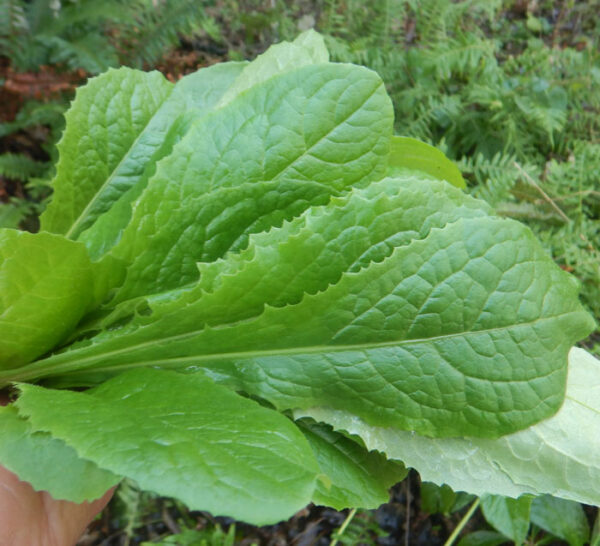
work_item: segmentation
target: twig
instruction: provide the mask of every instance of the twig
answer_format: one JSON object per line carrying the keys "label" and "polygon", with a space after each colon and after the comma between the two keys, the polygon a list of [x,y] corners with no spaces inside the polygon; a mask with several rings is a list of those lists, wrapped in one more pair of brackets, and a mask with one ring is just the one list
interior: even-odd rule
{"label": "twig", "polygon": [[337,532],[335,537],[331,542],[330,546],[337,546],[339,539],[344,533],[350,522],[351,522],[357,511],[354,507],[349,513]]}
{"label": "twig", "polygon": [[181,529],[177,523],[174,520],[169,513],[165,504],[163,504],[162,509],[162,520],[171,533],[176,534],[181,533]]}
{"label": "twig", "polygon": [[556,211],[565,221],[566,223],[570,223],[571,221],[569,218],[552,199],[537,183],[517,162],[514,162],[514,165],[533,187],[537,189],[544,198]]}
{"label": "twig", "polygon": [[452,545],[462,530],[474,513],[478,507],[480,503],[480,498],[477,498],[455,528],[450,536],[444,544],[444,546],[452,546]]}

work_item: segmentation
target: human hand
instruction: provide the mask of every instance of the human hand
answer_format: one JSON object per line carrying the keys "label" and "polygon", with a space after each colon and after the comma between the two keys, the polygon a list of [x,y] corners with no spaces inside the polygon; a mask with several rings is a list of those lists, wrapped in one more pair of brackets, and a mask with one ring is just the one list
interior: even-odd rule
{"label": "human hand", "polygon": [[20,481],[16,475],[0,465],[0,546],[73,546],[93,519],[106,505],[114,493],[114,487],[101,498],[90,503],[75,504],[71,502],[54,500],[48,492],[36,492],[28,482]]}
{"label": "human hand", "polygon": [[[111,488],[103,497],[92,502],[76,503],[56,500],[48,493],[35,491],[29,483],[22,481],[13,473],[0,465],[0,546],[70,546],[74,545],[92,520],[107,504],[113,495],[115,488]],[[9,400],[6,392],[0,391],[0,405],[6,405]]]}

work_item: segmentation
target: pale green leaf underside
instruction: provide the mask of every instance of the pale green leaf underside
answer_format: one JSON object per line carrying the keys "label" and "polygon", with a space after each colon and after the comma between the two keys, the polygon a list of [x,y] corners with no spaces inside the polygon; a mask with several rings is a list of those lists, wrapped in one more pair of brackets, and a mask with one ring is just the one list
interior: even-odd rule
{"label": "pale green leaf underside", "polygon": [[20,417],[13,406],[0,407],[0,464],[18,475],[20,479],[29,482],[36,491],[49,491],[55,499],[71,500],[78,503],[99,498],[111,487],[117,484],[120,478],[108,471],[99,468],[94,463],[80,458],[74,449],[68,446],[63,441],[53,438],[50,434],[39,432],[32,432],[30,424],[24,419]]}
{"label": "pale green leaf underside", "polygon": [[135,480],[144,489],[180,499],[192,509],[205,510],[260,525],[277,522],[288,517],[311,501],[319,468],[308,443],[294,424],[283,416],[212,382],[201,374],[189,375],[146,369],[127,372],[86,393],[52,390],[25,384],[20,385],[21,395],[16,404],[20,414],[28,418],[34,429],[49,432],[76,450],[79,455],[115,473]]}
{"label": "pale green leaf underside", "polygon": [[[566,372],[566,355],[572,343],[590,331],[594,324],[576,300],[577,284],[548,258],[529,230],[516,222],[486,216],[486,208],[446,183],[409,179],[386,179],[316,209],[268,234],[253,236],[246,251],[206,267],[207,279],[199,290],[180,291],[151,300],[150,314],[139,315],[127,327],[110,329],[20,372],[15,378],[89,370],[95,372],[146,366],[167,366],[208,370],[213,377],[235,388],[267,399],[280,409],[298,409],[321,405],[352,412],[374,425],[392,426],[436,436],[462,435],[497,436],[525,427],[555,412],[561,404]],[[446,198],[460,205],[426,217],[430,207]],[[267,273],[275,274],[270,289],[264,279]],[[322,275],[314,264],[326,263]]]}
{"label": "pale green leaf underside", "polygon": [[391,140],[388,176],[394,176],[409,172],[423,173],[429,177],[439,180],[444,180],[459,188],[466,188],[466,184],[458,167],[451,161],[439,149],[416,139],[407,137],[393,136]]}
{"label": "pale green leaf underside", "polygon": [[338,510],[355,507],[367,509],[374,509],[389,500],[389,488],[402,480],[408,472],[403,465],[394,461],[389,461],[380,453],[368,451],[356,442],[334,431],[329,426],[305,422],[297,422],[310,444],[324,476],[318,483],[312,500],[315,504],[328,506]]}
{"label": "pale green leaf underside", "polygon": [[92,264],[83,244],[70,241],[60,236],[43,232],[35,234],[8,229],[0,229],[0,369],[17,368],[50,350],[70,334],[80,319],[90,308],[99,304],[112,284],[117,283],[119,276],[119,264],[113,260]]}
{"label": "pale green leaf underside", "polygon": [[299,412],[297,416],[308,416],[360,437],[369,449],[377,449],[419,471],[422,479],[441,484],[446,483],[456,490],[463,490],[477,495],[494,494],[516,497],[525,494],[547,494],[588,504],[600,505],[600,437],[595,431],[600,430],[600,362],[584,350],[573,348],[569,354],[569,374],[565,403],[556,415],[525,430],[495,440],[477,439],[432,439],[401,431],[368,426],[358,418],[347,413],[321,409]]}

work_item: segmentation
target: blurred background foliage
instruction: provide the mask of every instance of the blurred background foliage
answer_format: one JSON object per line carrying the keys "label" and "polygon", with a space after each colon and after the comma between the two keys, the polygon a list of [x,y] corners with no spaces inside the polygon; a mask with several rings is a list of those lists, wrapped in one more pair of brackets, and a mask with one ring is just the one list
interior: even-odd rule
{"label": "blurred background foliage", "polygon": [[[78,84],[112,66],[126,65],[160,70],[171,80],[214,62],[252,58],[275,42],[294,38],[300,31],[313,27],[324,34],[333,60],[363,64],[377,71],[384,78],[396,112],[396,132],[432,143],[456,161],[469,184],[468,191],[490,203],[499,214],[526,221],[561,267],[577,276],[582,284],[582,299],[600,322],[600,0],[140,0],[0,0],[0,226],[37,230],[37,218],[49,198],[57,143],[63,127],[63,114]],[[266,532],[189,513],[180,505],[140,493],[132,483],[123,485],[111,507],[81,544],[169,544],[192,545],[268,544],[348,544],[444,544],[472,499],[429,484],[419,486],[417,476],[394,489],[390,503],[375,513],[353,513],[341,534],[335,534],[347,515],[316,508]],[[600,528],[592,510],[573,504],[556,506],[549,500],[536,500],[533,521],[521,522],[527,532],[526,544],[600,544]],[[485,506],[467,525],[461,546],[516,542]],[[596,331],[584,344],[600,355],[600,337]]]}

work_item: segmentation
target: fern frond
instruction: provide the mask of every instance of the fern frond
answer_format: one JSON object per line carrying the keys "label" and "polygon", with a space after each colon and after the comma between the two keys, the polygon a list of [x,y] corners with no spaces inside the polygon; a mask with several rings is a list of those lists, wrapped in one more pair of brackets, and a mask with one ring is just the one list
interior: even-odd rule
{"label": "fern frond", "polygon": [[47,54],[50,62],[55,64],[63,63],[71,69],[83,68],[87,73],[96,74],[106,71],[110,67],[114,67],[119,65],[118,55],[107,38],[97,33],[90,33],[68,39],[57,36],[40,36],[37,40],[43,40],[45,45],[48,50]]}
{"label": "fern frond", "polygon": [[491,205],[497,207],[502,203],[514,200],[511,193],[522,177],[522,170],[533,179],[538,179],[540,174],[540,168],[532,164],[520,165],[520,169],[516,166],[515,155],[498,153],[488,159],[482,154],[470,157],[464,157],[460,160],[459,167],[464,176],[474,184],[472,195],[485,200]]}
{"label": "fern frond", "polygon": [[10,58],[18,48],[18,38],[22,35],[27,33],[29,29],[25,11],[25,3],[21,0],[0,0],[0,52]]}
{"label": "fern frond", "polygon": [[495,43],[489,40],[484,40],[472,34],[463,34],[457,38],[445,40],[433,46],[428,52],[427,60],[430,67],[434,70],[437,77],[441,80],[449,80],[454,77],[463,78],[468,75],[472,76],[476,72],[488,71],[496,67],[495,52]]}
{"label": "fern frond", "polygon": [[5,153],[0,156],[0,176],[10,179],[25,181],[31,177],[42,175],[49,167],[48,163],[36,161],[23,154]]}
{"label": "fern frond", "polygon": [[21,0],[0,0],[0,36],[6,37],[21,33],[28,30],[29,27],[25,12],[25,3]]}
{"label": "fern frond", "polygon": [[151,4],[139,14],[134,31],[128,34],[131,41],[131,47],[126,56],[128,63],[138,66],[155,61],[171,48],[178,43],[180,35],[191,36],[204,30],[214,32],[216,27],[214,20],[206,14],[202,3],[195,0],[163,0],[155,6]]}

